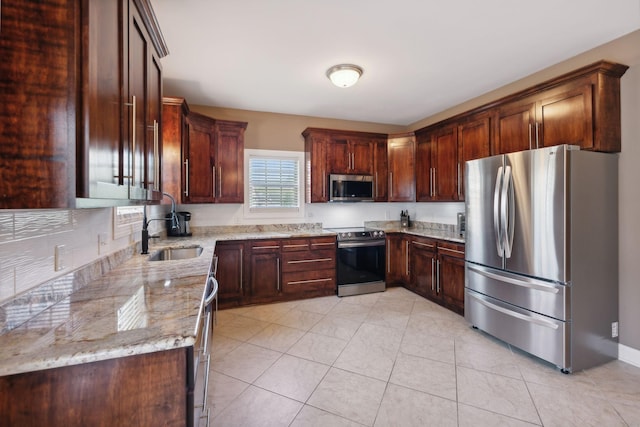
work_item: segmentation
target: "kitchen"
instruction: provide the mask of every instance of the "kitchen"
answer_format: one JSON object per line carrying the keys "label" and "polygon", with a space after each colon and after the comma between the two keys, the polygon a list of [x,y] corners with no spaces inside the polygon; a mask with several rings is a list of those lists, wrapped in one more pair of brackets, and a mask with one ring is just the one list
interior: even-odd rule
{"label": "kitchen", "polygon": [[[23,293],[34,284],[73,270],[98,258],[122,248],[139,239],[138,222],[131,223],[113,216],[110,209],[62,211],[1,211],[3,237],[0,260],[0,296],[4,300]],[[640,136],[637,122],[640,79],[638,75],[638,52],[630,47],[638,44],[637,32],[609,44],[598,47],[572,60],[561,63],[540,75],[529,78],[534,83],[604,58],[632,66],[621,79],[622,109],[622,154],[620,158],[620,216],[619,220],[620,236],[620,334],[622,347],[627,350],[628,360],[637,360],[640,338],[627,325],[635,325],[639,319],[635,304],[639,300],[637,282],[637,250],[634,245],[640,233],[631,213],[638,209],[635,185],[638,178],[634,160],[640,159],[635,142]],[[384,133],[404,131],[403,127],[270,113],[191,105],[192,109],[216,118],[249,122],[246,134],[247,148],[301,149],[302,143],[301,131],[308,127],[340,128]],[[462,203],[376,203],[361,205],[341,205],[313,204],[305,205],[305,217],[302,221],[321,222],[327,226],[358,226],[364,221],[399,218],[401,210],[409,210],[415,220],[454,224],[456,213],[462,209]],[[225,205],[197,205],[184,208],[192,212],[191,226],[237,225],[244,223],[242,206],[238,204]],[[419,123],[416,128],[454,113],[445,111]],[[527,86],[524,81],[503,88],[501,94],[509,93]],[[168,205],[161,209],[150,208],[151,216],[161,215],[168,209]],[[345,217],[359,219],[353,223],[342,221]],[[489,93],[487,100],[500,97]],[[465,105],[458,107],[458,112],[469,108]],[[58,266],[53,258],[57,251]],[[483,102],[474,99],[476,105]]]}

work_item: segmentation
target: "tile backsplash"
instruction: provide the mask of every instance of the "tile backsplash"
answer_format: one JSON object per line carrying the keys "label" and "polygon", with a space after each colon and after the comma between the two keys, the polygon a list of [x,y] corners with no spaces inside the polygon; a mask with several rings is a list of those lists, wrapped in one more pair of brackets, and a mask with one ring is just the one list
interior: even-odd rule
{"label": "tile backsplash", "polygon": [[95,260],[100,257],[128,247],[137,239],[137,230],[133,227],[123,232],[121,227],[114,227],[114,213],[112,208],[61,210],[0,210],[0,303],[25,292],[44,282],[64,275]]}

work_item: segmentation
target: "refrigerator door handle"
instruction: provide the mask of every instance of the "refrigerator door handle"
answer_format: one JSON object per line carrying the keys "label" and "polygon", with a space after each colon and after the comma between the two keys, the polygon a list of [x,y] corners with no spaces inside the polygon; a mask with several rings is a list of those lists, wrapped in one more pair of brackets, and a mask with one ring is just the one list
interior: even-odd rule
{"label": "refrigerator door handle", "polygon": [[559,328],[559,325],[551,321],[547,321],[542,319],[517,312],[501,306],[495,304],[471,293],[467,293],[468,296],[474,299],[481,304],[491,309],[502,313],[506,315],[545,327],[547,327],[556,330]]}
{"label": "refrigerator door handle", "polygon": [[494,191],[493,206],[493,212],[494,228],[496,247],[498,255],[502,257],[504,252],[502,232],[502,226],[501,219],[499,211],[501,202],[500,197],[502,184],[503,172],[503,168],[501,165],[498,169],[496,176],[496,182]]}
{"label": "refrigerator door handle", "polygon": [[503,246],[505,254],[505,258],[511,258],[513,237],[514,229],[514,195],[512,179],[512,170],[511,166],[506,166],[502,184],[500,213],[502,226],[502,230]]}

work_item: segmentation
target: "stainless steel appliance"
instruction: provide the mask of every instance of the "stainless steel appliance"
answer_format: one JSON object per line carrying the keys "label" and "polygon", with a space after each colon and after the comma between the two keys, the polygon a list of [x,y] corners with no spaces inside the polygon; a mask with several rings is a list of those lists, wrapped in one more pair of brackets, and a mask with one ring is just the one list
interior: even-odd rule
{"label": "stainless steel appliance", "polygon": [[217,310],[217,303],[218,283],[215,276],[217,269],[217,257],[213,256],[200,304],[200,310],[197,322],[196,340],[193,346],[189,348],[190,357],[193,362],[188,364],[188,384],[187,405],[194,410],[188,412],[187,425],[192,426],[209,425],[210,417],[210,408],[207,403],[210,365],[211,361],[211,349],[213,334],[213,327]]}
{"label": "stainless steel appliance", "polygon": [[465,317],[473,326],[557,366],[565,373],[594,366],[617,358],[618,286],[618,240],[617,155],[583,151],[576,147],[564,145],[497,156],[467,162],[465,175],[466,213],[466,244]]}
{"label": "stainless steel appliance", "polygon": [[351,202],[374,201],[373,194],[373,176],[369,175],[347,175],[331,174],[329,177],[329,200],[332,202]]}
{"label": "stainless steel appliance", "polygon": [[377,230],[371,230],[360,227],[358,228],[339,228],[329,230],[337,233],[337,293],[339,297],[385,291],[386,287],[385,278],[385,257],[386,249],[385,232]]}

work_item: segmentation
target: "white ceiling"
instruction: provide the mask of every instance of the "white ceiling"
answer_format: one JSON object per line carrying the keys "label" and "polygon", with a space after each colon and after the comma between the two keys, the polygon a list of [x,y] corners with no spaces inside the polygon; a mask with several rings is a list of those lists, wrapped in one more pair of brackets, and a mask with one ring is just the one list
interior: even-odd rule
{"label": "white ceiling", "polygon": [[[170,52],[162,61],[165,80],[164,95],[183,96],[192,104],[402,125],[410,124],[521,78],[640,28],[640,0],[540,0],[528,2],[508,0],[216,0],[151,0]],[[355,86],[346,89],[334,87],[324,74],[328,68],[339,63],[354,63],[365,69],[362,78]]]}

